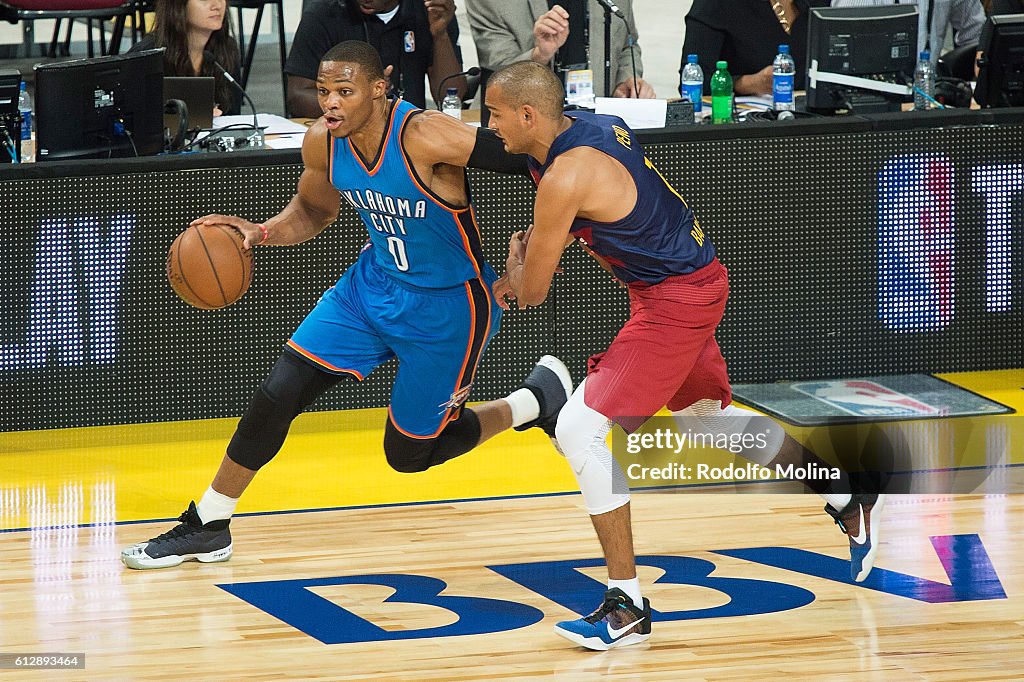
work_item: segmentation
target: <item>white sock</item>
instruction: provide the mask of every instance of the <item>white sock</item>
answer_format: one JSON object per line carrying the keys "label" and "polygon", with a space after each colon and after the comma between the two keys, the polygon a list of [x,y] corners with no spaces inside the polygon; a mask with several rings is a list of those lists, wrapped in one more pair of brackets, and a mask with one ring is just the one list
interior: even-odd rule
{"label": "white sock", "polygon": [[504,399],[510,406],[512,414],[512,427],[518,426],[538,418],[540,407],[538,402],[532,391],[526,388],[520,388],[515,391]]}
{"label": "white sock", "polygon": [[608,589],[619,588],[629,597],[637,608],[643,609],[643,601],[638,576],[632,579],[624,580],[618,580],[608,579],[607,583]]}
{"label": "white sock", "polygon": [[215,491],[211,486],[207,490],[197,505],[197,511],[201,521],[205,524],[215,520],[223,520],[231,518],[238,502],[238,498],[232,498]]}
{"label": "white sock", "polygon": [[837,511],[841,511],[849,504],[852,499],[851,494],[847,493],[843,494],[839,493],[821,493],[820,496],[831,506]]}

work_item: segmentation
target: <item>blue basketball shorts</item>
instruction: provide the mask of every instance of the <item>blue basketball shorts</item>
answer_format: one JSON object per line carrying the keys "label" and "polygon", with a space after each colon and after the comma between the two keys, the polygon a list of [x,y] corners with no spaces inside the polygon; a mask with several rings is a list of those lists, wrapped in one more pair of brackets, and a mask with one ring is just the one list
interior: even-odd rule
{"label": "blue basketball shorts", "polygon": [[373,252],[367,249],[324,295],[287,342],[288,348],[328,373],[350,375],[361,381],[379,366],[397,356],[398,368],[390,399],[389,418],[401,433],[414,438],[436,438],[448,423],[458,417],[470,390],[482,352],[499,329],[502,311],[494,299],[491,287],[497,276],[488,265],[482,277],[448,289],[423,289],[400,283],[373,265]]}

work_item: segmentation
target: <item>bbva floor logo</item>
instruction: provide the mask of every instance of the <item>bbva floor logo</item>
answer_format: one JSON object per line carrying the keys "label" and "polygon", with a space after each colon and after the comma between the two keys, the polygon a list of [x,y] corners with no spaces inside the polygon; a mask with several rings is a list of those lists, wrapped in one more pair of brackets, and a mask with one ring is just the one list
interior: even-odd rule
{"label": "bbva floor logo", "polygon": [[[475,596],[440,596],[447,584],[439,579],[423,575],[388,573],[334,577],[224,584],[217,586],[325,644],[333,644],[444,637],[500,632],[526,627],[540,621],[545,615],[535,607],[511,601]],[[948,577],[949,585],[877,567],[863,584],[850,580],[848,561],[799,549],[775,547],[717,550],[713,553],[869,590],[926,603],[941,603],[1006,599],[1005,592],[978,534],[931,537],[931,542]],[[711,575],[718,567],[710,560],[682,556],[661,555],[637,557],[637,564],[663,569],[664,573],[657,583],[702,586],[728,595],[729,602],[716,607],[669,612],[652,611],[652,621],[659,622],[753,615],[797,609],[814,601],[816,594],[802,587],[777,581]],[[456,622],[440,627],[387,631],[307,588],[347,584],[388,586],[396,592],[385,601],[436,606],[450,611],[459,617]],[[600,558],[487,566],[490,570],[580,615],[588,615],[605,586],[575,569],[604,565]]]}

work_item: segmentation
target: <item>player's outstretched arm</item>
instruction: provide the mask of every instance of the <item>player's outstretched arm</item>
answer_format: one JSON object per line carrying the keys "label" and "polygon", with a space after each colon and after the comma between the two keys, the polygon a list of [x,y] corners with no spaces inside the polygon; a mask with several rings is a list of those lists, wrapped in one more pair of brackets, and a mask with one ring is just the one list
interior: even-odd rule
{"label": "player's outstretched arm", "polygon": [[337,218],[340,202],[340,195],[330,182],[327,173],[327,130],[319,120],[305,134],[302,149],[302,156],[305,167],[298,183],[298,191],[281,212],[261,225],[236,216],[213,214],[195,220],[192,224],[206,223],[231,225],[240,231],[245,239],[245,249],[257,245],[285,245],[301,243],[316,236]]}
{"label": "player's outstretched arm", "polygon": [[442,163],[458,167],[472,167],[508,174],[528,175],[526,156],[521,154],[513,155],[506,152],[502,141],[489,129],[470,126],[440,112],[428,110],[414,117],[408,124],[403,139],[404,148],[415,159],[425,165],[435,165]]}

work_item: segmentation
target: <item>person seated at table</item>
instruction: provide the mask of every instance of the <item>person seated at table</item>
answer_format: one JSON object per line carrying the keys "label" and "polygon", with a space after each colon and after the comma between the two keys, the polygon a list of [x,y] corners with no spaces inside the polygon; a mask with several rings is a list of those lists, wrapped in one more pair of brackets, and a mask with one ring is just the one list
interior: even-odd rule
{"label": "person seated at table", "polygon": [[[547,0],[528,0],[519,4],[505,0],[466,0],[466,7],[481,68],[493,71],[519,61],[532,61],[551,66],[556,52],[565,44],[569,36],[569,12],[560,5],[549,7]],[[632,10],[632,0],[618,0],[617,4],[626,17],[626,23],[613,17],[611,39],[611,96],[629,98],[656,98],[654,88],[642,78],[643,70],[640,48],[636,40],[638,33]],[[594,93],[599,96],[604,95],[604,9],[596,2],[591,1],[589,9],[589,51]],[[632,56],[629,44],[630,34],[634,38]],[[633,59],[637,77],[634,82]]]}
{"label": "person seated at table", "polygon": [[391,84],[393,94],[421,108],[426,107],[425,77],[429,77],[431,98],[436,99],[443,80],[445,87],[455,87],[460,96],[466,91],[466,80],[462,76],[445,80],[449,76],[463,71],[461,50],[458,45],[459,33],[454,0],[313,0],[306,4],[286,62],[288,112],[291,117],[318,118],[322,113],[317,98],[316,78],[321,58],[335,45],[347,40],[357,40],[369,43],[380,55]]}
{"label": "person seated at table", "polygon": [[155,4],[155,24],[153,30],[128,51],[132,52],[164,47],[164,75],[181,77],[210,76],[215,77],[215,101],[214,116],[239,114],[241,109],[241,96],[232,84],[225,79],[218,68],[204,60],[204,50],[212,53],[216,61],[235,78],[239,79],[240,51],[231,31],[227,0],[157,0]]}
{"label": "person seated at table", "polygon": [[726,60],[734,80],[735,95],[766,96],[772,93],[772,65],[780,44],[788,44],[796,65],[794,88],[800,90],[805,89],[808,13],[810,8],[828,6],[828,0],[733,0],[729,3],[718,0],[695,0],[685,18],[685,33],[679,77],[689,54],[697,54],[704,74],[704,93],[710,93],[710,80],[718,60]]}

